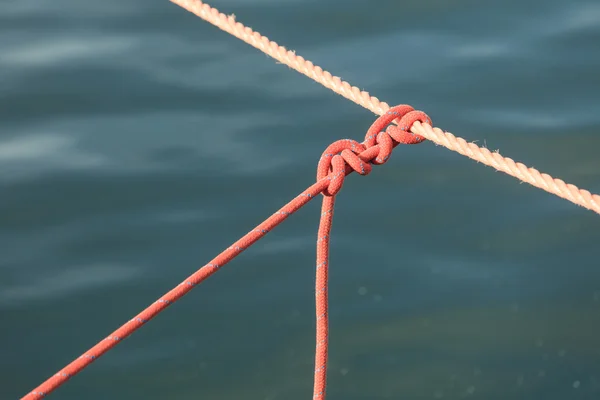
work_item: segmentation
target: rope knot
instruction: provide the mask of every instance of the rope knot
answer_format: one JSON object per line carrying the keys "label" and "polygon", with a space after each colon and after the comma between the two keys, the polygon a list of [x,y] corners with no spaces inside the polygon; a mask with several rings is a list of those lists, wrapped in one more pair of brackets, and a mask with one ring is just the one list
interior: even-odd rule
{"label": "rope knot", "polygon": [[[385,132],[394,141],[392,148],[400,144],[417,144],[423,142],[425,138],[410,131],[413,124],[418,121],[432,125],[432,122],[428,115],[421,111],[415,111],[414,108],[408,105],[398,105],[391,108],[374,122],[366,133],[364,145],[368,148],[373,147],[381,141],[387,141],[387,139],[380,138]],[[379,155],[379,159],[385,158],[385,156],[389,157],[390,152]],[[389,125],[395,120],[398,125]],[[386,129],[382,132],[385,127]]]}
{"label": "rope knot", "polygon": [[[317,171],[317,181],[327,177],[330,181],[328,186],[322,193],[326,196],[335,196],[342,187],[346,174],[354,171],[362,175],[368,175],[372,169],[371,163],[378,165],[385,163],[389,158],[393,149],[399,144],[415,144],[420,143],[426,139],[409,131],[413,123],[418,121],[432,125],[431,119],[424,113],[420,111],[416,111],[410,105],[399,105],[391,108],[374,122],[366,133],[365,140],[362,144],[350,139],[339,140],[331,144],[324,152],[319,161]],[[390,125],[394,120],[398,120],[397,125]]]}
{"label": "rope knot", "polygon": [[326,196],[335,196],[342,187],[346,174],[353,170],[362,175],[366,175],[370,173],[372,168],[368,161],[363,161],[359,155],[365,151],[366,147],[362,144],[350,139],[343,139],[335,142],[328,146],[320,158],[317,169],[317,181],[327,177],[330,181],[329,186],[322,192]]}

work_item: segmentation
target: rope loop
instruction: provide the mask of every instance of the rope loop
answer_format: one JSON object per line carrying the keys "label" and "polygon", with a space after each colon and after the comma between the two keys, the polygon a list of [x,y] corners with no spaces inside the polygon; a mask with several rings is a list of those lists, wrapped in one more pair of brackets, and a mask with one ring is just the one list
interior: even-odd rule
{"label": "rope loop", "polygon": [[[330,181],[328,187],[322,192],[324,196],[335,196],[342,187],[346,175],[353,171],[361,175],[368,175],[372,169],[371,163],[378,165],[385,163],[389,158],[394,147],[400,144],[415,144],[420,143],[426,139],[409,131],[415,121],[431,124],[431,120],[424,112],[416,111],[410,105],[397,105],[375,120],[369,129],[362,144],[350,139],[339,140],[331,144],[324,152],[319,161],[317,171],[317,182],[327,177]],[[394,120],[399,120],[397,125],[390,125]],[[387,126],[386,131],[382,130]]]}
{"label": "rope loop", "polygon": [[[415,111],[414,108],[408,105],[399,105],[391,108],[384,114],[377,119],[371,126],[367,132],[364,143],[367,148],[374,146],[379,141],[378,137],[381,131],[387,126],[386,132],[395,142],[394,147],[398,144],[417,144],[422,142],[426,139],[422,136],[414,134],[410,130],[414,122],[418,121],[432,125],[432,122],[428,115],[421,111]],[[381,154],[376,158],[381,159],[389,157],[389,154]],[[395,121],[398,125],[389,125]]]}
{"label": "rope loop", "polygon": [[408,113],[401,118],[397,125],[391,125],[385,130],[396,142],[403,144],[417,144],[422,142],[427,139],[420,135],[411,132],[411,128],[414,122],[418,121],[432,125],[432,122],[428,115],[421,111],[416,111],[416,110]]}
{"label": "rope loop", "polygon": [[328,146],[320,158],[317,169],[317,181],[327,177],[330,181],[329,186],[322,192],[325,197],[334,196],[338,193],[342,186],[346,173],[353,170],[362,175],[366,175],[371,172],[372,167],[369,163],[362,160],[358,155],[366,150],[365,146],[362,144],[350,139],[343,139],[335,142]]}

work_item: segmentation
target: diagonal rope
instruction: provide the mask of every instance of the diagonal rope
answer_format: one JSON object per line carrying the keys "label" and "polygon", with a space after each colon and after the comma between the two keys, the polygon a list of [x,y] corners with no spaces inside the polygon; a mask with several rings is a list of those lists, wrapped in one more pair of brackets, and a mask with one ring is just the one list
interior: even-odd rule
{"label": "diagonal rope", "polygon": [[182,297],[265,235],[327,188],[330,180],[326,177],[316,182],[287,204],[220,254],[145,309],[70,363],[21,399],[22,400],[39,400],[46,396],[100,357],[109,350],[117,345],[165,309]]}
{"label": "diagonal rope", "polygon": [[[37,400],[42,399],[129,336],[165,309],[190,291],[256,242],[319,194],[323,194],[322,210],[318,233],[315,289],[316,311],[316,331],[315,368],[313,400],[325,400],[328,347],[328,296],[329,242],[336,195],[342,187],[346,175],[355,172],[367,176],[371,171],[371,163],[378,165],[385,163],[389,158],[393,148],[400,144],[417,144],[425,139],[406,131],[416,120],[431,122],[427,115],[407,105],[400,105],[391,109],[375,121],[365,135],[365,142],[361,143],[349,139],[339,140],[331,144],[321,156],[317,169],[317,181],[303,192],[212,260],[142,311],[26,395],[20,400]],[[399,126],[389,125],[395,119],[399,120]],[[381,130],[387,126],[385,133]]]}
{"label": "diagonal rope", "polygon": [[[234,15],[228,16],[199,0],[169,0],[192,13],[236,37],[330,89],[336,93],[360,105],[378,115],[382,115],[390,109],[389,105],[364,91],[335,76],[309,61],[253,30],[236,21]],[[496,169],[541,189],[558,196],[600,214],[600,196],[551,176],[506,157],[501,156],[498,152],[491,152],[452,134],[433,127],[425,123],[416,122],[411,126],[411,131],[437,144]]]}

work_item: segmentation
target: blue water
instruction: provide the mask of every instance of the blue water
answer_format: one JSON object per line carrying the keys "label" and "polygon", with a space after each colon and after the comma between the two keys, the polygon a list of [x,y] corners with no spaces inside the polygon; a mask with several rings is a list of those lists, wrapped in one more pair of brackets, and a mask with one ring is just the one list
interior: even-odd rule
{"label": "blue water", "polygon": [[[375,116],[167,1],[4,0],[0,10],[0,399],[18,399],[195,271],[314,181],[317,161],[328,144],[340,138],[362,139]],[[330,286],[331,339],[328,400],[381,399],[598,399],[600,392],[600,216],[435,145],[398,147],[389,161],[367,177],[349,176],[338,199],[332,235]],[[438,127],[596,193],[600,191],[600,4],[596,0],[383,1],[215,0],[212,5],[389,104],[408,103],[428,113]],[[311,397],[314,342],[314,264],[319,205],[315,200],[252,248],[52,394],[48,399],[223,399],[298,400]]]}

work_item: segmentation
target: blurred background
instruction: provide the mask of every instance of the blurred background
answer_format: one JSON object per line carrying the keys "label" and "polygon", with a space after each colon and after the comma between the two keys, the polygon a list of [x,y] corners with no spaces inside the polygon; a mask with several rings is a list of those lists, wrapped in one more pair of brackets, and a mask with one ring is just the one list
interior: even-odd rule
{"label": "blurred background", "polygon": [[[376,116],[165,0],[146,1],[3,0],[0,13],[0,399],[20,398],[218,254],[314,181],[318,159],[328,144],[343,137],[361,141]],[[332,234],[330,285],[331,336],[328,399],[597,399],[600,395],[600,216],[428,142],[396,149],[389,162],[367,177],[349,176],[338,199]],[[436,126],[595,193],[600,193],[600,5],[596,0],[466,0],[449,2],[440,0],[213,0],[211,5],[391,105],[407,103],[430,114]],[[311,398],[313,385],[315,244],[320,205],[316,200],[192,292],[48,397],[52,399],[216,399],[299,400]]]}

